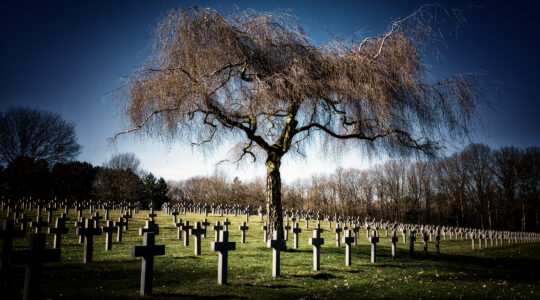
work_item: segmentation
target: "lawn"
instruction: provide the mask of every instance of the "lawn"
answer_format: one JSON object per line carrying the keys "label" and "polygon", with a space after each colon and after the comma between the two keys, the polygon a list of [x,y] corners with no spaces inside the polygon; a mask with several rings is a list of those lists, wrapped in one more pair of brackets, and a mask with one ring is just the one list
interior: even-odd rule
{"label": "lawn", "polygon": [[[235,298],[268,299],[300,298],[304,299],[349,298],[386,298],[415,299],[466,298],[474,299],[521,298],[540,298],[540,244],[509,244],[505,239],[503,246],[472,251],[470,240],[441,240],[441,255],[435,255],[435,243],[430,241],[428,255],[422,255],[422,243],[416,243],[416,255],[409,256],[409,245],[403,243],[400,234],[396,261],[390,257],[390,244],[383,230],[377,249],[377,263],[370,263],[370,248],[364,227],[360,230],[358,246],[352,246],[352,266],[345,267],[345,246],[336,247],[335,235],[326,222],[321,223],[325,244],[321,247],[320,272],[312,272],[312,247],[307,244],[316,222],[310,222],[310,229],[306,230],[304,221],[300,222],[301,231],[298,250],[292,249],[293,235],[289,233],[288,250],[281,253],[281,277],[272,279],[272,249],[267,248],[263,240],[262,223],[257,215],[250,218],[245,244],[241,244],[239,227],[245,216],[228,216],[231,223],[229,241],[236,241],[236,250],[229,252],[228,285],[217,286],[217,252],[210,251],[210,244],[214,239],[214,232],[209,225],[206,238],[202,243],[202,255],[195,257],[193,236],[188,247],[178,240],[172,217],[160,211],[156,220],[160,227],[160,233],[156,238],[156,244],[166,244],[165,255],[155,258],[153,296],[145,297],[149,299],[194,298]],[[61,262],[44,264],[41,296],[52,299],[131,299],[139,297],[141,259],[130,256],[132,245],[142,245],[142,236],[138,236],[138,229],[144,225],[148,211],[142,211],[129,220],[129,232],[124,232],[122,242],[118,244],[114,233],[112,251],[104,251],[105,235],[94,237],[94,263],[82,264],[83,247],[78,241],[73,223],[76,218],[76,211],[71,210],[67,224],[70,233],[63,236]],[[12,265],[10,271],[0,273],[0,299],[22,299],[25,265]],[[190,225],[203,220],[204,215],[188,214],[177,217],[190,221]],[[14,249],[25,249],[29,243],[27,239],[14,239]],[[224,217],[209,214],[208,221],[213,224],[218,220],[223,221]],[[110,219],[116,220],[121,212],[112,210]],[[52,235],[47,234],[47,247],[52,247]],[[86,210],[84,216],[91,216]],[[26,213],[34,217],[33,212]]]}

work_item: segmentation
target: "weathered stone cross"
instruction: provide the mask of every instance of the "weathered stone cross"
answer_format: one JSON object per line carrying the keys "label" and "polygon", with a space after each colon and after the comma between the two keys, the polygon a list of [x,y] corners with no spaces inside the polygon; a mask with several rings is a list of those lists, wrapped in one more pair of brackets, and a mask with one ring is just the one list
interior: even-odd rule
{"label": "weathered stone cross", "polygon": [[132,246],[131,251],[131,257],[142,257],[141,276],[140,291],[140,295],[144,296],[153,294],[152,293],[153,267],[154,263],[154,256],[159,255],[165,255],[165,245],[155,245],[155,234],[152,232],[145,232],[143,239],[143,246]]}
{"label": "weathered stone cross", "polygon": [[84,237],[84,248],[83,263],[92,263],[93,247],[93,236],[102,234],[101,228],[94,228],[94,221],[86,218],[85,223],[85,227],[78,227],[76,231],[76,235]]}
{"label": "weathered stone cross", "polygon": [[320,269],[320,248],[324,243],[324,239],[320,237],[320,232],[323,230],[319,230],[315,229],[314,231],[313,229],[313,238],[309,238],[309,245],[313,245],[313,270],[315,271],[319,271]]}
{"label": "weathered stone cross", "polygon": [[239,226],[239,230],[242,232],[241,235],[241,243],[245,243],[245,230],[246,232],[249,228],[250,227],[246,226],[246,222],[242,222],[242,224],[243,225]]}
{"label": "weathered stone cross", "polygon": [[201,222],[196,222],[195,226],[196,227],[189,230],[190,235],[194,235],[195,236],[194,253],[196,255],[201,255],[201,235],[203,235],[206,231],[206,229],[202,228],[202,226]]}
{"label": "weathered stone cross", "polygon": [[346,230],[344,234],[343,241],[345,245],[345,264],[346,266],[350,266],[351,264],[351,245],[354,241],[356,239],[352,236],[351,235],[351,230]]}
{"label": "weathered stone cross", "polygon": [[236,242],[228,242],[229,232],[223,231],[221,234],[221,241],[211,242],[211,251],[219,251],[218,262],[218,284],[222,285],[227,283],[227,275],[228,255],[228,251],[236,250]]}
{"label": "weathered stone cross", "polygon": [[20,250],[11,252],[10,257],[10,263],[15,264],[26,264],[26,268],[23,299],[39,299],[40,289],[40,284],[43,266],[42,267],[43,262],[53,262],[60,261],[61,251],[60,249],[45,249],[45,241],[46,239],[45,234],[32,234],[30,237],[30,250]]}
{"label": "weathered stone cross", "polygon": [[281,250],[285,250],[286,248],[286,241],[281,238],[282,234],[281,230],[278,230],[273,232],[273,239],[268,241],[267,242],[267,247],[273,249],[273,253],[272,276],[275,277],[279,277],[280,273],[280,254]]}

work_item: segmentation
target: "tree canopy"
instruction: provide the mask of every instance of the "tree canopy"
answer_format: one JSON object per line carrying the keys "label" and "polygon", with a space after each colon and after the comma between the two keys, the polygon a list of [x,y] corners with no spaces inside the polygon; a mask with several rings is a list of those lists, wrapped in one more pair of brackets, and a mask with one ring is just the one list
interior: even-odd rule
{"label": "tree canopy", "polygon": [[[307,143],[320,141],[332,151],[351,146],[369,150],[378,150],[405,155],[418,152],[432,154],[440,148],[445,137],[466,135],[479,97],[475,75],[460,74],[441,81],[431,81],[427,75],[423,51],[437,30],[434,26],[436,6],[423,6],[411,15],[391,24],[388,31],[380,35],[359,40],[333,41],[321,46],[314,46],[292,16],[282,12],[271,13],[248,11],[226,16],[212,9],[187,8],[171,10],[158,26],[154,46],[155,56],[133,74],[127,89],[126,114],[134,127],[119,134],[145,129],[152,136],[163,136],[198,145],[218,146],[224,140],[236,141],[236,159],[262,157],[266,159],[267,175],[267,207],[269,222],[275,230],[282,226],[280,165],[282,157],[291,150],[300,154]],[[460,18],[459,12],[449,11],[447,15]]]}
{"label": "tree canopy", "polygon": [[29,158],[35,161],[44,160],[49,166],[53,166],[55,163],[71,161],[78,156],[82,148],[77,142],[75,132],[74,124],[66,121],[57,113],[41,110],[36,108],[24,107],[11,107],[4,112],[0,113],[0,163],[7,164],[14,162],[17,158],[22,157]]}

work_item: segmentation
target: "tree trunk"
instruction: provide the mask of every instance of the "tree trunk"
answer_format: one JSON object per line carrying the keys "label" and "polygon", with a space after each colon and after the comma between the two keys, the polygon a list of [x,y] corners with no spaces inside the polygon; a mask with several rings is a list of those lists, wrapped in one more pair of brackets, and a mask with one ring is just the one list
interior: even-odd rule
{"label": "tree trunk", "polygon": [[266,198],[267,220],[269,228],[267,232],[268,239],[272,239],[273,232],[279,229],[283,233],[283,219],[281,199],[281,180],[279,168],[280,168],[280,159],[277,155],[269,154],[266,163],[267,170],[266,193]]}

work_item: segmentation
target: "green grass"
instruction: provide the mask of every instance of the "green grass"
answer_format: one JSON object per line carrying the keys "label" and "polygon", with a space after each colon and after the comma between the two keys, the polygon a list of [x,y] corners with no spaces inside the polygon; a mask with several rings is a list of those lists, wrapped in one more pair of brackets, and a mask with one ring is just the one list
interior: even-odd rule
{"label": "green grass", "polygon": [[[263,241],[262,224],[257,216],[251,216],[246,235],[246,243],[241,245],[238,227],[245,218],[229,216],[230,241],[237,242],[235,251],[229,252],[229,268],[228,285],[222,286],[217,285],[217,252],[210,252],[210,244],[214,239],[214,232],[208,227],[207,238],[202,241],[202,255],[195,257],[193,237],[188,247],[184,247],[182,241],[176,239],[176,227],[172,226],[173,217],[158,211],[157,222],[160,226],[160,235],[156,236],[156,244],[166,244],[166,254],[155,259],[153,296],[149,299],[169,299],[177,297],[194,298],[248,298],[252,299],[315,298],[417,298],[427,299],[454,298],[487,299],[508,298],[540,298],[540,244],[519,244],[507,245],[472,251],[470,240],[441,240],[441,255],[435,256],[433,243],[429,243],[429,255],[422,255],[422,243],[417,243],[415,257],[409,255],[408,244],[398,243],[398,258],[394,262],[390,256],[390,243],[382,230],[377,252],[377,263],[370,264],[370,249],[364,228],[359,232],[359,245],[352,247],[352,266],[345,267],[344,246],[336,247],[334,232],[329,230],[326,221],[321,224],[325,230],[321,236],[326,240],[321,250],[321,272],[312,272],[312,247],[307,244],[315,223],[310,221],[310,230],[305,230],[305,221],[299,222],[302,229],[298,250],[291,249],[281,254],[281,278],[272,279],[272,250],[267,248]],[[82,264],[83,246],[78,243],[73,224],[77,213],[71,210],[67,224],[69,231],[63,238],[61,263],[45,263],[42,281],[42,297],[54,299],[70,298],[85,299],[130,299],[139,297],[140,259],[130,257],[131,245],[142,245],[142,236],[138,236],[138,229],[144,225],[148,211],[142,211],[129,221],[129,232],[124,232],[122,244],[114,242],[112,251],[104,251],[104,235],[95,237],[93,264]],[[0,299],[17,299],[21,297],[25,267],[21,265],[11,267],[11,271],[0,274]],[[190,225],[203,220],[204,215],[189,214],[178,217],[190,221]],[[14,243],[15,249],[24,249],[29,244],[27,240],[17,239]],[[225,218],[209,214],[208,221],[213,224]],[[52,247],[52,235],[47,235],[47,247]],[[110,218],[116,220],[120,211],[112,211]],[[288,247],[292,249],[293,237],[290,233]]]}

